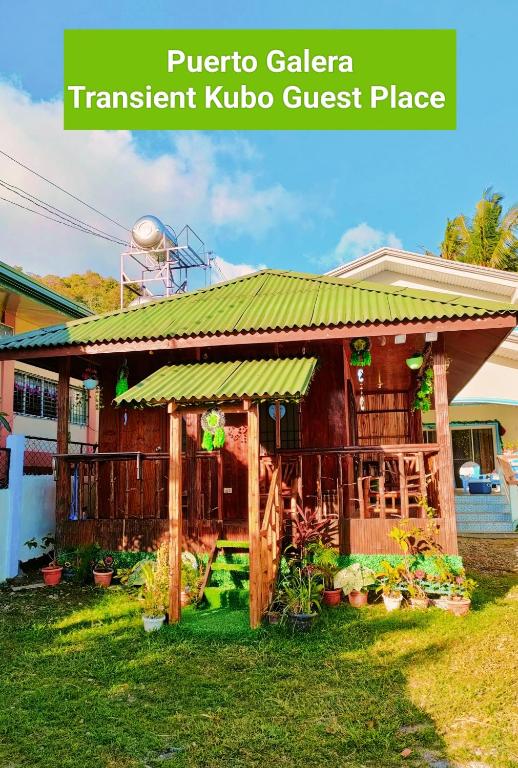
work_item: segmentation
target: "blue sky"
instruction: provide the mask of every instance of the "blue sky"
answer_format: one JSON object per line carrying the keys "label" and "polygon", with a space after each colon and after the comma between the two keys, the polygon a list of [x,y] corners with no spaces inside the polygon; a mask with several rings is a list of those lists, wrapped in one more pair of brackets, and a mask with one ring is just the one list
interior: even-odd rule
{"label": "blue sky", "polygon": [[[438,248],[446,218],[460,212],[470,213],[484,188],[490,186],[505,194],[508,205],[518,200],[518,154],[516,144],[518,118],[516,33],[518,6],[515,0],[498,0],[490,6],[477,0],[437,0],[433,3],[400,0],[296,2],[291,0],[251,2],[162,2],[54,2],[44,4],[29,0],[3,6],[0,74],[11,90],[0,99],[0,145],[105,210],[127,220],[146,212],[155,212],[177,225],[186,217],[225,262],[319,271],[384,241],[417,251]],[[66,27],[233,28],[245,27],[308,28],[455,28],[458,36],[458,129],[453,132],[257,132],[170,135],[151,132],[125,138],[95,137],[82,136],[67,137],[57,121],[62,84],[62,32]],[[117,274],[118,256],[112,246],[66,230],[0,203],[0,259],[13,263],[24,263],[14,235],[27,225],[40,241],[38,260],[26,256],[28,269],[65,272],[90,265],[106,273]],[[1,161],[0,176],[23,186],[10,163]],[[118,186],[121,167],[131,169],[125,191]],[[164,179],[171,166],[178,175],[172,187]],[[206,178],[210,178],[206,192],[190,201]],[[91,150],[92,163],[79,161]],[[152,189],[146,190],[146,178],[153,177]],[[156,195],[158,178],[165,194]],[[106,156],[105,169],[95,166]],[[66,199],[52,198],[65,208]],[[124,151],[131,155],[125,167]],[[24,175],[26,185],[35,181]]]}

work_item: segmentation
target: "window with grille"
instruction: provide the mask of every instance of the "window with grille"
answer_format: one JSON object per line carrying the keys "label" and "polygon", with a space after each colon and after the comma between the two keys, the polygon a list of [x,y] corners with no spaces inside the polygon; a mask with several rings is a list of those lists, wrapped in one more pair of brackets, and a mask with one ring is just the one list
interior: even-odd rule
{"label": "window with grille", "polygon": [[[294,449],[300,447],[300,431],[299,408],[298,403],[282,403],[281,414],[285,412],[280,421],[281,443],[281,449]],[[274,408],[271,403],[261,403],[259,415],[260,441],[261,449],[263,453],[273,453],[275,450],[275,423]]]}
{"label": "window with grille", "polygon": [[[46,378],[19,371],[15,372],[13,409],[15,414],[27,416],[57,420],[57,382]],[[78,387],[70,387],[70,404],[69,423],[80,426],[86,426],[88,421],[88,403],[86,391]]]}

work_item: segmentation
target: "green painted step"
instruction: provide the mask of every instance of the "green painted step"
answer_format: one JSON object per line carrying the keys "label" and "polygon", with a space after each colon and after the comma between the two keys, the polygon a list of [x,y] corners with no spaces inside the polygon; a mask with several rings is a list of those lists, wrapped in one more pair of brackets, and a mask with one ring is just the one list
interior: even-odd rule
{"label": "green painted step", "polygon": [[249,551],[249,541],[218,540],[216,542],[216,547],[219,549],[240,549]]}
{"label": "green painted step", "polygon": [[248,607],[249,590],[245,589],[241,589],[221,587],[207,586],[204,592],[204,596],[209,609],[229,608],[238,609],[243,609]]}
{"label": "green painted step", "polygon": [[249,565],[244,563],[232,563],[216,561],[212,563],[211,569],[213,572],[220,571],[232,572],[249,575]]}

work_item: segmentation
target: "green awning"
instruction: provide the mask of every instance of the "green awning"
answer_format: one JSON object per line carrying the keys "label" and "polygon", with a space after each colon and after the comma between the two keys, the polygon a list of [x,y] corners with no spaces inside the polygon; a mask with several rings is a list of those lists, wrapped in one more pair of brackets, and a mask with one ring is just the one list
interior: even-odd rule
{"label": "green awning", "polygon": [[189,403],[217,402],[243,399],[241,398],[297,399],[306,395],[319,359],[311,358],[260,359],[252,360],[180,364],[164,366],[116,398],[114,402],[118,405],[155,405],[168,402]]}

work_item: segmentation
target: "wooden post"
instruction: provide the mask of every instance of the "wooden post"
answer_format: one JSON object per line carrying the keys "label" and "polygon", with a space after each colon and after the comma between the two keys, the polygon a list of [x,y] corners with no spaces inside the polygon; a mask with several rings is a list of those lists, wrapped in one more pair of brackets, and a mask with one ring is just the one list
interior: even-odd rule
{"label": "wooden post", "polygon": [[278,450],[281,448],[281,425],[280,404],[280,400],[275,400],[275,449]]}
{"label": "wooden post", "polygon": [[[70,380],[70,357],[66,356],[60,360],[57,396],[57,454],[64,454],[68,453],[69,418],[70,402],[69,388]],[[58,460],[56,471],[56,519],[57,527],[67,519],[70,511],[70,481],[69,464],[63,460]]]}
{"label": "wooden post", "polygon": [[458,550],[453,479],[453,461],[448,408],[447,375],[448,362],[445,350],[444,334],[440,334],[438,341],[434,344],[433,357],[434,383],[434,401],[436,417],[436,426],[437,442],[439,446],[438,463],[438,490],[440,510],[440,515],[446,538],[446,550],[448,554],[457,554]]}
{"label": "wooden post", "polygon": [[176,411],[174,404],[170,403],[168,407],[170,432],[169,451],[169,483],[168,506],[169,528],[169,623],[176,623],[180,621],[181,615],[181,561],[182,539],[182,414]]}
{"label": "wooden post", "polygon": [[261,588],[260,523],[259,492],[259,444],[258,421],[258,408],[256,404],[251,404],[247,412],[248,440],[248,518],[249,540],[250,580],[250,624],[252,628],[257,628],[260,624],[263,610]]}

